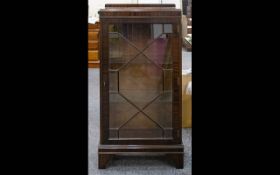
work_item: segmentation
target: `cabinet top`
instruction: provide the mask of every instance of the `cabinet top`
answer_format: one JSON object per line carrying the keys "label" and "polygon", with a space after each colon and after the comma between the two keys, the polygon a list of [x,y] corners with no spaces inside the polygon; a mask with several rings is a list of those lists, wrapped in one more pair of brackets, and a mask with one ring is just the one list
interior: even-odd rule
{"label": "cabinet top", "polygon": [[143,17],[162,16],[181,16],[181,10],[175,8],[175,4],[105,4],[105,9],[101,9],[99,12],[100,17],[123,17],[130,16],[128,17],[139,16]]}
{"label": "cabinet top", "polygon": [[175,7],[175,4],[105,4],[106,9],[108,7]]}

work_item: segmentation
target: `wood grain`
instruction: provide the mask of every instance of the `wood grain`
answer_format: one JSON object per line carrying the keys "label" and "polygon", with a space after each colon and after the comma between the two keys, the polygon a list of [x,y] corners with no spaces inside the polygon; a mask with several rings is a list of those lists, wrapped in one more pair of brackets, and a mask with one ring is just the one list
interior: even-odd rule
{"label": "wood grain", "polygon": [[96,50],[89,50],[88,53],[88,60],[91,61],[97,61],[98,59],[98,51]]}
{"label": "wood grain", "polygon": [[100,32],[95,31],[93,32],[89,31],[88,34],[88,40],[96,40],[100,39],[98,37],[98,33]]}
{"label": "wood grain", "polygon": [[98,40],[96,41],[88,41],[88,49],[91,50],[98,50],[99,46],[99,41]]}

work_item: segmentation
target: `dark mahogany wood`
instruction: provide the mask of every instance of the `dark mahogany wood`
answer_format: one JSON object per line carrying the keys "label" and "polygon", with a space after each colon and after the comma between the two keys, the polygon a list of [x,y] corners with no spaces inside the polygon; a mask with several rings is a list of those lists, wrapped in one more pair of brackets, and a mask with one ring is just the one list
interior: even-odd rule
{"label": "dark mahogany wood", "polygon": [[98,168],[101,169],[105,169],[106,167],[113,157],[113,154],[98,154]]}
{"label": "dark mahogany wood", "polygon": [[105,4],[105,7],[175,7],[175,4]]}
{"label": "dark mahogany wood", "polygon": [[[167,158],[174,162],[176,168],[183,168],[184,147],[182,143],[182,133],[181,128],[182,124],[181,81],[181,50],[182,46],[181,35],[181,10],[175,9],[175,4],[167,4],[163,5],[157,4],[106,4],[104,9],[99,10],[100,20],[100,30],[99,57],[101,58],[100,71],[100,142],[98,151],[99,157],[99,169],[106,168],[107,163],[111,160],[114,155],[167,155]],[[120,49],[124,52],[124,55],[128,53],[132,55],[131,47],[139,51],[133,51],[139,55],[145,54],[145,48],[142,53],[140,48],[143,46],[143,42],[147,36],[151,36],[154,31],[150,29],[154,24],[159,25],[170,25],[161,30],[167,30],[163,36],[163,39],[155,38],[159,42],[152,41],[159,45],[154,47],[155,51],[151,51],[146,54],[152,54],[158,50],[160,53],[171,53],[170,57],[165,54],[164,58],[172,58],[172,64],[166,63],[160,65],[149,66],[151,63],[144,65],[145,69],[153,74],[158,75],[162,69],[163,73],[163,93],[167,93],[164,90],[165,85],[169,82],[172,88],[171,91],[172,102],[170,104],[172,108],[170,116],[171,120],[170,122],[162,120],[164,116],[159,116],[156,112],[152,110],[152,114],[156,117],[155,121],[146,114],[145,108],[142,108],[132,100],[128,99],[129,93],[120,91],[120,80],[121,82],[121,88],[128,89],[132,89],[133,83],[124,76],[131,74],[140,75],[144,73],[137,65],[130,65],[131,60],[127,60],[122,63],[110,63],[113,52],[110,48],[109,37],[109,30],[115,30],[123,33],[125,40],[121,43],[115,45],[124,47]],[[110,107],[110,95],[112,95],[112,86],[118,86],[117,90],[120,96],[128,103],[135,107],[129,108],[139,112],[143,116],[138,118],[138,126],[145,128],[138,131],[133,130],[133,125],[125,129],[119,130],[133,119],[133,117],[126,121],[125,117],[130,111],[126,113],[121,113],[122,109],[113,109],[117,111],[115,113],[110,112],[113,108]],[[112,125],[118,125],[118,119],[123,121],[121,127],[117,128],[118,132],[115,132]],[[159,49],[162,40],[167,40],[168,45]],[[169,69],[173,71],[169,79],[164,76]],[[110,77],[115,75],[118,83],[114,85]],[[113,72],[120,66],[124,67],[122,71],[118,70],[116,76]],[[166,107],[160,107],[155,109],[163,115],[165,114],[161,111]],[[155,82],[143,81],[146,86],[150,86]],[[111,115],[120,114],[113,121]],[[149,128],[153,123],[158,130]],[[130,72],[124,72],[127,66]],[[165,52],[162,48],[170,49]],[[144,120],[145,114],[149,119]],[[114,32],[110,31],[110,38]],[[125,58],[113,58],[117,60]],[[136,44],[134,38],[138,39]],[[124,43],[129,43],[126,45],[120,45]],[[126,84],[127,88],[122,87]],[[132,38],[133,42],[128,40]],[[143,78],[149,79],[149,76]],[[141,88],[145,86],[140,84]],[[150,58],[154,56],[146,56]],[[166,104],[162,102],[158,104]],[[132,112],[129,116],[133,116]],[[134,27],[139,26],[140,28]]]}
{"label": "dark mahogany wood", "polygon": [[170,153],[166,154],[167,159],[169,159],[169,160],[173,165],[174,163],[174,166],[178,169],[183,169],[184,165],[184,153],[180,152],[182,153]]}

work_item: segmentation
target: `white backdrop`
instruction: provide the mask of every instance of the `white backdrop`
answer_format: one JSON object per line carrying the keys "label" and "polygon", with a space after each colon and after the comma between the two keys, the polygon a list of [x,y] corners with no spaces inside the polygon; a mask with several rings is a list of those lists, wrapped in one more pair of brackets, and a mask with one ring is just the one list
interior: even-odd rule
{"label": "white backdrop", "polygon": [[183,0],[88,0],[89,4],[89,17],[92,17],[98,19],[98,13],[99,9],[104,8],[106,3],[140,3],[172,3],[176,4],[176,8],[181,8],[181,1]]}

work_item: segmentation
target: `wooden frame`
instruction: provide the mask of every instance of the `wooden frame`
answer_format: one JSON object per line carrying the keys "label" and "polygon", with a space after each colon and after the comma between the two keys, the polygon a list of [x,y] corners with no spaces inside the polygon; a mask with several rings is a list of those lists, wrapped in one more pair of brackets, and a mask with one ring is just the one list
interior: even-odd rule
{"label": "wooden frame", "polygon": [[[183,160],[184,148],[182,144],[182,135],[181,128],[182,124],[181,83],[181,50],[182,46],[181,35],[181,11],[176,9],[174,4],[159,5],[147,4],[143,5],[139,4],[106,4],[106,9],[99,10],[100,18],[100,38],[101,38],[99,50],[99,57],[102,58],[100,66],[100,143],[98,151],[99,157],[99,168],[105,168],[110,159],[117,154],[141,154],[149,155],[153,154],[160,155],[162,154],[169,155],[169,159],[174,160],[176,168],[183,168]],[[139,140],[135,139],[124,139],[110,140],[109,137],[109,73],[109,48],[108,29],[110,24],[118,24],[120,23],[132,24],[139,23],[156,24],[163,23],[172,24],[174,35],[176,35],[172,41],[173,71],[173,88],[172,123],[173,131],[172,133],[173,139],[143,139]]]}

